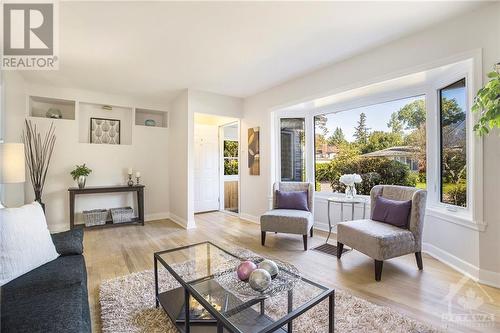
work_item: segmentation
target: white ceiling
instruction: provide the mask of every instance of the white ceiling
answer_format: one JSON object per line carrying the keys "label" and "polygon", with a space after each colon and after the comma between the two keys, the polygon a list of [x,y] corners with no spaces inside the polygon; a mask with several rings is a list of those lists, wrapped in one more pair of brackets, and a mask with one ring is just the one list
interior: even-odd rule
{"label": "white ceiling", "polygon": [[412,33],[484,4],[476,2],[254,2],[145,2],[60,2],[60,71],[22,72],[28,82],[122,94],[129,94],[169,99],[181,89],[190,88],[239,97],[247,97],[319,68]]}

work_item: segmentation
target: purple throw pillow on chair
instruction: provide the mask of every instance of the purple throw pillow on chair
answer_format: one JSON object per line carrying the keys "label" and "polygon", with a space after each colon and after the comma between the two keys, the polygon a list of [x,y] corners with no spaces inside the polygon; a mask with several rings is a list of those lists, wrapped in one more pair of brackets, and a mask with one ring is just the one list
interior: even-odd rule
{"label": "purple throw pillow on chair", "polygon": [[372,215],[372,220],[386,223],[402,228],[408,228],[408,222],[412,204],[411,200],[407,201],[400,201],[392,200],[385,198],[381,196],[376,196],[375,206]]}
{"label": "purple throw pillow on chair", "polygon": [[308,202],[308,191],[292,191],[284,192],[286,191],[275,190],[276,202],[276,209],[289,209],[309,211]]}

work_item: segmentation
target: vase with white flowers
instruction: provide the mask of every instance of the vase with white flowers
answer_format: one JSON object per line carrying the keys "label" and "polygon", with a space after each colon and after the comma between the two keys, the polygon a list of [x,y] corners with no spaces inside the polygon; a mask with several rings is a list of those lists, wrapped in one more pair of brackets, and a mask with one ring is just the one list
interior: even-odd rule
{"label": "vase with white flowers", "polygon": [[360,175],[358,174],[345,174],[340,177],[339,181],[346,186],[345,193],[346,198],[349,199],[353,199],[356,195],[357,192],[355,186],[356,183],[361,183],[362,179]]}

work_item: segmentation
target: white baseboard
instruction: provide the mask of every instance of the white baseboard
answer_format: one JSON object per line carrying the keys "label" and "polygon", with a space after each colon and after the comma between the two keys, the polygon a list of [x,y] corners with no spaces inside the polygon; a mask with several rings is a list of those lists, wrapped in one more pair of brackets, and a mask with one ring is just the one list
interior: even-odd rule
{"label": "white baseboard", "polygon": [[240,213],[239,216],[239,218],[250,222],[256,223],[260,223],[260,221],[259,217],[252,215],[244,213]]}
{"label": "white baseboard", "polygon": [[182,227],[186,229],[192,229],[196,228],[194,221],[190,221],[189,224],[187,220],[176,215],[172,213],[169,213],[169,219],[171,220]]}
{"label": "white baseboard", "polygon": [[170,217],[170,213],[168,212],[159,212],[161,213],[157,213],[147,214],[145,216],[145,221],[151,221],[158,220],[169,219]]}
{"label": "white baseboard", "polygon": [[422,251],[426,253],[445,264],[461,273],[475,281],[480,283],[498,288],[500,288],[500,273],[486,270],[482,269],[459,258],[450,253],[439,248],[431,244],[424,242]]}

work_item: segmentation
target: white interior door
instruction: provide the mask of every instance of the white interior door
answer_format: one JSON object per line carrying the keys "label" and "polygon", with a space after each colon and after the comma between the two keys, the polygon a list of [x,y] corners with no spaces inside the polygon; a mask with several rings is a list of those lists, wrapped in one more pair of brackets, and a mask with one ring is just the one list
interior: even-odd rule
{"label": "white interior door", "polygon": [[208,211],[219,210],[219,159],[218,126],[209,125],[195,124],[194,132],[195,144],[195,157],[194,178],[195,196],[194,209],[196,213]]}

